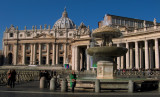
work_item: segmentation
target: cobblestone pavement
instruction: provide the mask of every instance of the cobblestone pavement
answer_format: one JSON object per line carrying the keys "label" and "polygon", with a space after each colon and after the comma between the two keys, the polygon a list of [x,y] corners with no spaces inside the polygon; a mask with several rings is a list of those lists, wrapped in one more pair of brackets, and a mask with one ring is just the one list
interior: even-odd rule
{"label": "cobblestone pavement", "polygon": [[160,92],[156,91],[148,92],[129,93],[125,92],[111,92],[111,91],[99,93],[89,92],[84,92],[80,91],[82,92],[75,91],[75,93],[69,92],[71,91],[63,93],[58,90],[55,92],[53,92],[48,89],[40,90],[39,87],[39,81],[34,81],[36,82],[32,82],[18,85],[17,84],[15,88],[8,88],[5,86],[1,86],[0,89],[0,97],[151,97],[155,96],[153,97],[158,97],[160,96]]}

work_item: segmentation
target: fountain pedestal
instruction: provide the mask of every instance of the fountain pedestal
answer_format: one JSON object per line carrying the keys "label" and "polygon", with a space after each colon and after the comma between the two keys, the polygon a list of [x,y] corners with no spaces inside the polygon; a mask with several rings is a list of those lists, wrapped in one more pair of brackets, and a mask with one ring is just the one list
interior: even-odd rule
{"label": "fountain pedestal", "polygon": [[117,66],[114,62],[108,61],[98,61],[97,66],[97,79],[113,79],[117,76],[114,75],[114,71],[118,68],[116,68]]}

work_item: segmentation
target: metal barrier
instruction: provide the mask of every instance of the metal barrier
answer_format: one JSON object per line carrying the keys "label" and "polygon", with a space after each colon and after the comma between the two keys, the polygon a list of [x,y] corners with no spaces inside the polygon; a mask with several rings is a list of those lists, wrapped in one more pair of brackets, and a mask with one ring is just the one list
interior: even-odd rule
{"label": "metal barrier", "polygon": [[[16,77],[16,82],[17,84],[30,81],[39,80],[39,71],[24,70],[16,70],[16,74],[17,72]],[[0,75],[0,85],[6,85],[8,79],[7,76],[7,70],[1,70]]]}
{"label": "metal barrier", "polygon": [[127,70],[125,71],[121,70],[117,70],[114,74],[119,78],[125,78],[123,77],[128,78],[160,78],[160,71],[139,71]]}

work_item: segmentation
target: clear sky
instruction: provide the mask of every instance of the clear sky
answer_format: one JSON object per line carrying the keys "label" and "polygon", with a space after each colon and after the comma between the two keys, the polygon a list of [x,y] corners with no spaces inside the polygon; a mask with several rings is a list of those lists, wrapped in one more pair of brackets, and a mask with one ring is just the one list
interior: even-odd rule
{"label": "clear sky", "polygon": [[44,24],[51,25],[51,28],[54,24],[61,16],[65,6],[67,10],[69,18],[78,26],[79,26],[81,22],[85,22],[83,23],[88,26],[89,25],[91,29],[94,29],[98,27],[98,21],[104,20],[103,19],[104,15],[108,13],[114,15],[122,16],[127,17],[134,18],[151,21],[155,18],[157,19],[157,22],[160,22],[160,0],[0,0],[0,49],[2,49],[2,43],[3,31],[4,33],[6,27],[8,27],[9,28],[12,23],[15,27],[18,26],[19,30],[23,30],[25,25],[27,26],[27,29],[31,29],[33,25],[36,25],[38,29],[41,24],[44,28]]}

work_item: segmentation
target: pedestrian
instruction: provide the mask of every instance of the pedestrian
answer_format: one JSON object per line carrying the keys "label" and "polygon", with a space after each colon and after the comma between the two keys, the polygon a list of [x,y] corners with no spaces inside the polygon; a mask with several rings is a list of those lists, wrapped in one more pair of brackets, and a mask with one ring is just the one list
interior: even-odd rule
{"label": "pedestrian", "polygon": [[7,80],[8,78],[7,83],[7,87],[10,87],[11,79],[11,70],[9,69],[7,73]]}
{"label": "pedestrian", "polygon": [[44,75],[46,79],[47,83],[47,87],[51,86],[50,85],[50,81],[51,77],[48,71],[46,70],[45,69]]}
{"label": "pedestrian", "polygon": [[72,87],[72,92],[74,92],[74,89],[76,85],[76,79],[77,79],[76,75],[74,71],[72,71],[72,74],[70,76],[70,87]]}
{"label": "pedestrian", "polygon": [[10,87],[13,88],[15,87],[16,75],[16,71],[13,69],[11,72],[11,80]]}
{"label": "pedestrian", "polygon": [[41,79],[41,77],[45,77],[45,71],[43,70],[41,70],[39,76],[40,76],[39,79]]}

